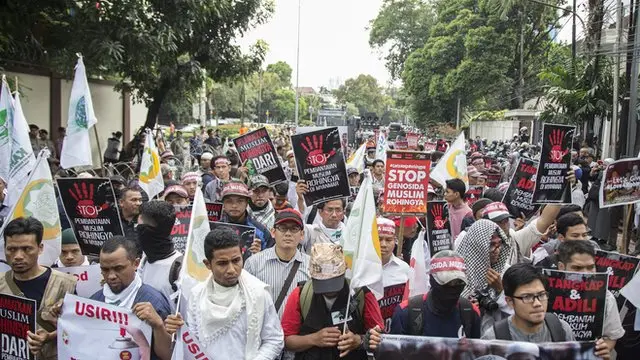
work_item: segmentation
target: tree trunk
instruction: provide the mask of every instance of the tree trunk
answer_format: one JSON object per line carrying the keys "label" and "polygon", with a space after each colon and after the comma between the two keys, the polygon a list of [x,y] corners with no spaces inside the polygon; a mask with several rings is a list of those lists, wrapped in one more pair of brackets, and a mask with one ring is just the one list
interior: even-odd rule
{"label": "tree trunk", "polygon": [[165,78],[162,82],[159,88],[154,91],[153,100],[149,106],[145,123],[142,130],[148,128],[153,130],[155,127],[158,115],[160,111],[161,106],[167,95],[171,87],[171,79]]}

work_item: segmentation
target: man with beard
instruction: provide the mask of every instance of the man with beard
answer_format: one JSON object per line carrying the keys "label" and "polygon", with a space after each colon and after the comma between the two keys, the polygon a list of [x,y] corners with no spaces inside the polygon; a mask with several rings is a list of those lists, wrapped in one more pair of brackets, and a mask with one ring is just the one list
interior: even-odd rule
{"label": "man with beard", "polygon": [[[202,260],[211,273],[208,279],[194,287],[188,297],[187,313],[185,319],[191,334],[195,334],[203,352],[210,358],[223,359],[248,359],[273,360],[280,356],[283,346],[283,331],[273,301],[268,291],[268,286],[243,269],[243,258],[240,246],[241,240],[235,232],[228,228],[220,228],[210,232],[204,239],[204,252],[206,259]],[[165,323],[168,332],[174,334],[181,326],[185,325],[181,315],[169,315]]]}
{"label": "man with beard", "polygon": [[[382,329],[383,323],[378,303],[374,295],[365,287],[357,290],[355,295],[351,295],[349,283],[345,278],[346,264],[341,246],[329,243],[314,244],[311,253],[311,260],[309,269],[311,281],[300,284],[289,296],[282,319],[282,327],[284,332],[286,349],[296,353],[296,360],[311,359],[324,359],[331,360],[340,358],[363,360],[367,359],[365,339],[365,335],[369,329]],[[343,335],[342,330],[346,318],[348,330]],[[350,307],[346,309],[349,296],[351,296]]]}
{"label": "man with beard", "polygon": [[[391,333],[420,336],[463,338],[480,338],[481,319],[478,308],[461,295],[467,281],[465,261],[458,253],[450,250],[443,250],[434,255],[431,260],[431,269],[429,277],[430,290],[427,294],[414,296],[400,304],[394,312],[391,325]],[[380,335],[372,332],[372,339],[377,339]]]}
{"label": "man with beard", "polygon": [[272,189],[270,188],[268,179],[262,175],[257,175],[252,177],[250,182],[251,198],[247,210],[249,215],[258,222],[265,226],[268,229],[272,230],[275,218],[275,211],[273,205],[269,200]]}
{"label": "man with beard", "polygon": [[124,235],[132,239],[136,239],[137,238],[135,229],[137,222],[141,204],[142,204],[142,196],[140,190],[132,188],[125,188],[121,190],[119,200],[119,206],[121,213],[122,224],[124,231]]}
{"label": "man with beard", "polygon": [[0,293],[29,298],[36,301],[38,307],[36,321],[36,333],[27,331],[29,350],[40,359],[47,360],[57,360],[56,332],[55,313],[58,311],[65,294],[75,292],[76,280],[74,276],[62,273],[43,266],[38,265],[38,256],[43,253],[44,246],[42,242],[44,227],[40,221],[32,217],[24,218],[20,217],[9,222],[4,229],[4,249],[7,262],[11,267],[10,271],[0,274]]}
{"label": "man with beard", "polygon": [[174,206],[164,201],[154,200],[141,205],[140,222],[137,227],[138,239],[144,253],[138,272],[143,282],[159,291],[168,299],[172,299],[172,295],[177,291],[177,281],[182,262],[182,254],[176,250],[170,236],[176,217]]}
{"label": "man with beard", "polygon": [[152,360],[160,359],[167,360],[171,358],[171,337],[164,328],[164,320],[171,312],[171,307],[167,299],[157,290],[143,282],[136,270],[141,260],[137,256],[135,243],[121,236],[115,236],[105,241],[100,252],[100,266],[105,283],[103,289],[92,295],[90,299],[132,310],[140,320],[144,321],[152,327],[152,351],[151,356]]}

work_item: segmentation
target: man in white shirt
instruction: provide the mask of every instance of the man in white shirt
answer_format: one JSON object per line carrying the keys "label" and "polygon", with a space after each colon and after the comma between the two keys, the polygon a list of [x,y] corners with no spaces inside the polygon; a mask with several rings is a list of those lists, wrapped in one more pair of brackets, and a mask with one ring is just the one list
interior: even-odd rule
{"label": "man in white shirt", "polygon": [[[231,359],[272,360],[278,358],[284,346],[283,331],[272,299],[265,284],[246,271],[242,271],[243,261],[239,235],[229,228],[223,227],[210,232],[204,240],[205,265],[211,272],[209,278],[193,288],[189,297],[185,319],[190,332],[196,336],[199,344],[203,347],[202,351],[210,358]],[[181,315],[169,315],[165,323],[167,331],[172,334],[185,324]]]}
{"label": "man in white shirt", "polygon": [[383,266],[383,278],[384,296],[378,301],[383,319],[385,323],[385,332],[390,332],[391,321],[395,308],[399,305],[402,300],[410,268],[408,264],[394,255],[393,252],[397,243],[396,230],[396,225],[392,220],[381,217],[377,217],[378,233],[380,244],[381,258]]}
{"label": "man in white shirt", "polygon": [[[324,243],[343,244],[343,236],[345,225],[344,220],[345,216],[346,198],[331,200],[316,205],[310,208],[309,212],[305,212],[304,194],[309,190],[304,180],[299,180],[296,186],[296,190],[298,194],[298,208],[305,214],[304,218],[309,219],[305,225],[304,234],[304,238],[301,244],[304,252],[310,255],[311,249],[315,243]],[[318,214],[320,218],[320,222],[315,218]]]}

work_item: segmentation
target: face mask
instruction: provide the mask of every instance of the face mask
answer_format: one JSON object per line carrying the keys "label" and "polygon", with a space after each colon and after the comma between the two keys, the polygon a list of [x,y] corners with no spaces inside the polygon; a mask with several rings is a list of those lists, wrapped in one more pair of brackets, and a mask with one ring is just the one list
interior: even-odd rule
{"label": "face mask", "polygon": [[431,289],[427,298],[427,304],[430,310],[434,312],[437,315],[442,315],[450,312],[457,306],[458,300],[465,286],[464,284],[455,286],[441,285],[430,275],[430,281]]}
{"label": "face mask", "polygon": [[168,236],[156,228],[146,224],[138,224],[136,230],[138,237],[139,243],[150,262],[152,263],[158,260],[164,259],[172,255],[175,252],[173,243]]}

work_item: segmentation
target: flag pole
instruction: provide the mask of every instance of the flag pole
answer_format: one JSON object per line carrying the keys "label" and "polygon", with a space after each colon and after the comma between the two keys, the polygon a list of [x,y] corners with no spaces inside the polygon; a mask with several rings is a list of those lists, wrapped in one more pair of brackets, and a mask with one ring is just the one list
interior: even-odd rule
{"label": "flag pole", "polygon": [[400,222],[398,240],[398,247],[396,252],[397,252],[396,256],[401,257],[402,257],[402,248],[404,240],[403,235],[404,231],[404,215],[400,215]]}
{"label": "flag pole", "polygon": [[93,127],[99,154],[99,156],[101,168],[104,168],[103,155],[101,148],[98,134],[97,129],[97,122]]}

